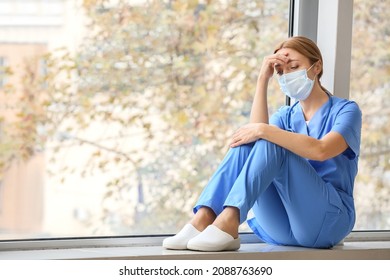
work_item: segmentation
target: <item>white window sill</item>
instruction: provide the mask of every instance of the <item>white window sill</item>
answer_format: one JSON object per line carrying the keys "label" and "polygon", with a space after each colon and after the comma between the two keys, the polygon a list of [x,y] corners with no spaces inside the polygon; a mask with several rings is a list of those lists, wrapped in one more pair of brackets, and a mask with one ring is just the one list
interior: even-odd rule
{"label": "white window sill", "polygon": [[[162,259],[171,260],[177,259],[186,260],[195,259],[199,260],[226,259],[271,259],[275,260],[298,259],[351,259],[390,259],[390,243],[389,232],[383,232],[381,233],[353,233],[345,240],[344,244],[335,246],[331,249],[315,249],[296,247],[267,245],[254,240],[252,235],[246,235],[239,251],[233,252],[198,252],[183,250],[166,250],[161,247],[161,242],[164,237],[144,237],[140,239],[132,238],[116,238],[101,240],[95,239],[94,242],[88,244],[87,239],[57,240],[50,244],[46,241],[28,241],[30,248],[21,246],[23,242],[0,242],[0,260],[50,260],[59,259],[63,260],[78,259],[82,259],[97,260],[102,259],[123,260],[127,259],[150,260]],[[20,245],[20,248],[10,247],[16,243]],[[45,247],[41,244],[46,243],[50,245]],[[145,238],[149,243],[145,243]]]}

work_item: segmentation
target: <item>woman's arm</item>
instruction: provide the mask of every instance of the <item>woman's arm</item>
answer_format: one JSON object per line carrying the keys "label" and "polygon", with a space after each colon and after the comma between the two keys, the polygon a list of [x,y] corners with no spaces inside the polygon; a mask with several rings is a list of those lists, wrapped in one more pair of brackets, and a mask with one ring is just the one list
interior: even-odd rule
{"label": "woman's arm", "polygon": [[256,90],[254,98],[252,105],[250,117],[250,123],[264,123],[268,124],[269,122],[269,115],[268,110],[267,95],[268,81],[270,80],[263,78],[262,80],[259,76],[257,83]]}
{"label": "woman's arm", "polygon": [[279,54],[274,54],[264,58],[257,82],[256,90],[250,116],[250,123],[242,127],[236,131],[232,138],[230,147],[236,147],[244,144],[253,142],[259,139],[264,139],[276,144],[302,157],[313,160],[322,161],[338,155],[347,149],[348,145],[342,135],[336,132],[330,132],[321,139],[316,139],[306,135],[290,132],[268,124],[269,122],[267,98],[267,93],[268,83],[274,72],[274,64],[280,64],[287,63],[289,58],[285,55]]}
{"label": "woman's arm", "polygon": [[263,139],[276,144],[302,157],[312,160],[323,161],[336,156],[345,151],[349,147],[342,135],[336,132],[330,132],[320,139],[316,139],[309,136],[283,130],[275,126],[259,123],[252,123],[238,129],[232,138],[231,147],[236,147],[244,144],[253,142],[259,139]]}
{"label": "woman's arm", "polygon": [[287,56],[279,54],[273,54],[264,58],[257,81],[256,89],[254,99],[252,105],[250,117],[250,123],[262,123],[269,124],[269,118],[267,98],[267,91],[269,80],[273,75],[274,71],[274,65],[277,63],[286,63],[288,60]]}

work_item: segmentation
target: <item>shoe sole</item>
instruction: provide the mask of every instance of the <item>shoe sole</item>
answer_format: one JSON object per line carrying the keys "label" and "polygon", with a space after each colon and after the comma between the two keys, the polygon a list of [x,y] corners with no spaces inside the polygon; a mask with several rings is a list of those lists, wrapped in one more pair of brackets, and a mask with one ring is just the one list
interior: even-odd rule
{"label": "shoe sole", "polygon": [[240,239],[238,238],[227,243],[216,246],[212,244],[208,245],[198,244],[189,244],[187,245],[187,249],[197,251],[213,252],[224,251],[235,251],[239,249],[240,247]]}
{"label": "shoe sole", "polygon": [[170,244],[172,245],[164,245],[164,243],[162,247],[165,249],[174,250],[186,250],[187,248],[187,246],[183,247],[184,246],[177,246]]}

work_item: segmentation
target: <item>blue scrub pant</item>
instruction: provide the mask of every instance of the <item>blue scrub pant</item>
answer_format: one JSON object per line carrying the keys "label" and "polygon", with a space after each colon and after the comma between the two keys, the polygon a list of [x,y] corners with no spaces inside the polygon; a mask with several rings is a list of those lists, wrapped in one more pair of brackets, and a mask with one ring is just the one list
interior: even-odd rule
{"label": "blue scrub pant", "polygon": [[194,208],[194,214],[202,206],[210,207],[218,216],[226,206],[239,208],[240,218],[240,224],[246,221],[249,210],[253,210],[255,218],[248,221],[248,223],[255,233],[264,241],[271,244],[326,248],[332,247],[345,237],[351,230],[350,216],[341,199],[336,189],[321,178],[307,160],[279,146],[265,140],[259,140],[255,142],[230,149],[218,168],[201,194]]}

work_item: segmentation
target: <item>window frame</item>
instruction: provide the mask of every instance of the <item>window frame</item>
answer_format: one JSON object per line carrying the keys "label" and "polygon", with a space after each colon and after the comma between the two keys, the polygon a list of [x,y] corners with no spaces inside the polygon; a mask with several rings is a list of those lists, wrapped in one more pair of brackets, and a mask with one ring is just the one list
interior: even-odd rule
{"label": "window frame", "polygon": [[7,83],[7,80],[5,68],[7,67],[7,57],[3,56],[0,56],[0,89],[3,89],[5,84]]}
{"label": "window frame", "polygon": [[[138,247],[161,246],[163,239],[170,236],[170,234],[160,234],[162,235],[136,236],[119,236],[85,237],[61,238],[9,240],[0,240],[0,252],[5,251],[40,250],[61,249],[95,248],[126,247]],[[346,242],[390,242],[390,231],[384,230],[379,230],[377,231],[353,231],[343,240]],[[260,243],[264,243],[253,233],[239,233],[242,244]]]}

